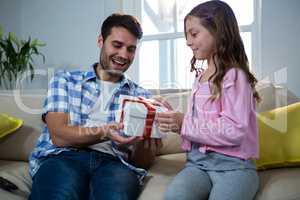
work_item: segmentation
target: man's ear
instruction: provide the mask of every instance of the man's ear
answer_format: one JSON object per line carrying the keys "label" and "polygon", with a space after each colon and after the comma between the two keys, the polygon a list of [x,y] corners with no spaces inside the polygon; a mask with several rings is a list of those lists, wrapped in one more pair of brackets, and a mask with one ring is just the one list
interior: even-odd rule
{"label": "man's ear", "polygon": [[103,42],[103,38],[100,34],[97,38],[97,46],[100,48],[102,48],[103,44],[104,40]]}

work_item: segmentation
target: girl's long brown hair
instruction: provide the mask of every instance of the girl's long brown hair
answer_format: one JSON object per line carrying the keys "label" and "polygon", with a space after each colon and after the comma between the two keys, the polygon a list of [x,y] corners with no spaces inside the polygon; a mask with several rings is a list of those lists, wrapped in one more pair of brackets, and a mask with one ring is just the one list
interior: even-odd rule
{"label": "girl's long brown hair", "polygon": [[[212,85],[211,89],[212,95],[211,99],[215,100],[220,97],[221,91],[222,90],[221,83],[225,74],[229,69],[233,67],[238,68],[244,71],[253,91],[254,97],[258,103],[260,99],[258,92],[255,90],[255,86],[258,80],[254,76],[249,69],[248,59],[246,55],[244,47],[239,31],[238,23],[232,10],[229,5],[222,1],[216,0],[212,0],[198,5],[191,10],[186,16],[184,20],[184,24],[186,24],[186,20],[191,16],[199,18],[201,25],[205,27],[213,36],[215,40],[216,51],[213,55],[213,61],[216,67],[216,72],[208,79],[212,80]],[[194,56],[191,61],[191,71],[197,71],[196,65],[196,59]]]}

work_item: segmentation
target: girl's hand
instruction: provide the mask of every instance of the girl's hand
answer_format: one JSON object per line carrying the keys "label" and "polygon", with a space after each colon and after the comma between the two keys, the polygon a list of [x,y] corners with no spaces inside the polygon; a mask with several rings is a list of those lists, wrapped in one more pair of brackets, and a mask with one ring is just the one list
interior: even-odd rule
{"label": "girl's hand", "polygon": [[[154,103],[160,106],[162,106],[168,109],[169,110],[173,110],[172,106],[164,99],[161,97],[160,96],[157,96],[152,98],[154,101]],[[145,100],[147,99],[141,96],[137,97],[141,100]]]}
{"label": "girl's hand", "polygon": [[153,98],[157,104],[158,104],[168,109],[169,110],[173,110],[172,106],[167,101],[161,97],[157,97],[159,96]]}
{"label": "girl's hand", "polygon": [[156,121],[158,122],[159,130],[163,132],[175,132],[179,134],[181,129],[182,123],[184,117],[184,113],[183,113],[176,111],[168,111],[166,112],[157,113],[156,116]]}

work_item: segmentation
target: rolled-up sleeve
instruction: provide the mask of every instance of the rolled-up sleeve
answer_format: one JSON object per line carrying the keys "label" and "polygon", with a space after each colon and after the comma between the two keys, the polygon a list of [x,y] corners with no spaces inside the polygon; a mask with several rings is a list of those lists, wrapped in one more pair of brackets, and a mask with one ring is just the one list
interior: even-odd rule
{"label": "rolled-up sleeve", "polygon": [[44,119],[45,115],[49,112],[63,112],[67,113],[69,112],[68,91],[68,83],[67,79],[66,72],[62,71],[60,71],[56,73],[50,81],[47,96],[44,102],[42,118]]}

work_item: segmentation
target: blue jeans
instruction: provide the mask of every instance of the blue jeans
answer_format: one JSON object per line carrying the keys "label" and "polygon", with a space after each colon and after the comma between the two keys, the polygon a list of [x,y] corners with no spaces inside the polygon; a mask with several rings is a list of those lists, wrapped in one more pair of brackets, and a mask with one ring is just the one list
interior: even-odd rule
{"label": "blue jeans", "polygon": [[91,150],[81,150],[77,151],[62,152],[58,155],[49,156],[44,162],[36,174],[34,175],[32,189],[29,199],[32,200],[40,199],[45,200],[88,200],[98,200],[102,199],[107,200],[132,200],[137,198],[141,190],[136,174],[120,162],[118,158],[116,158],[111,155]]}
{"label": "blue jeans", "polygon": [[256,171],[252,169],[246,169],[222,171],[206,171],[199,168],[195,166],[186,166],[174,179],[168,187],[164,199],[167,200],[242,200],[252,200],[255,196],[256,192],[258,189],[259,181],[258,176]]}

